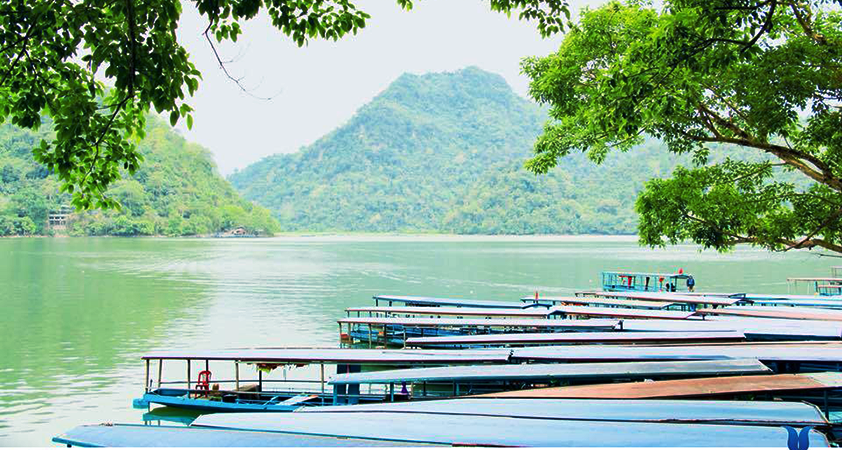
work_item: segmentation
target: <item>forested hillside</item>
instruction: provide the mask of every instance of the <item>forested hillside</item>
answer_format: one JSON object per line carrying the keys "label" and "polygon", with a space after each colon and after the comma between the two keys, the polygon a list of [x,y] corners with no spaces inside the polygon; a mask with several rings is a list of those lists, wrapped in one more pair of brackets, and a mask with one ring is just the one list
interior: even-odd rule
{"label": "forested hillside", "polygon": [[349,122],[297,153],[270,156],[231,176],[231,181],[245,197],[272,210],[285,231],[433,232],[511,234],[566,233],[635,233],[636,219],[633,208],[637,193],[648,178],[668,174],[677,162],[654,139],[638,152],[611,155],[602,166],[596,166],[582,155],[572,156],[550,175],[537,177],[521,168],[547,116],[534,104],[516,95],[501,77],[473,67],[453,73],[402,76],[367,105],[363,106]]}
{"label": "forested hillside", "polygon": [[[177,236],[215,233],[242,226],[249,231],[269,234],[278,231],[278,225],[267,210],[242,199],[224,178],[219,175],[209,152],[200,146],[187,142],[159,119],[151,116],[148,121],[147,134],[139,146],[145,160],[136,173],[117,182],[109,189],[109,194],[122,204],[121,210],[93,211],[72,214],[66,233],[74,235],[168,235]],[[59,192],[59,184],[54,175],[33,161],[31,150],[43,138],[50,139],[52,132],[48,122],[36,133],[8,125],[0,125],[0,235],[38,235],[54,233],[47,225],[47,214],[69,204],[70,196]]]}

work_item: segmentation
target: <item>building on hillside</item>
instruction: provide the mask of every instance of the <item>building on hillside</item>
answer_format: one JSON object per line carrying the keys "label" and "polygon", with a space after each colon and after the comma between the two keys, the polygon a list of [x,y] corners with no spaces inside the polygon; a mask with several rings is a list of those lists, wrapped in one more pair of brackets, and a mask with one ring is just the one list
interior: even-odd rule
{"label": "building on hillside", "polygon": [[49,212],[47,221],[48,228],[54,231],[65,231],[67,228],[67,224],[70,217],[73,212],[73,208],[63,204],[59,209]]}

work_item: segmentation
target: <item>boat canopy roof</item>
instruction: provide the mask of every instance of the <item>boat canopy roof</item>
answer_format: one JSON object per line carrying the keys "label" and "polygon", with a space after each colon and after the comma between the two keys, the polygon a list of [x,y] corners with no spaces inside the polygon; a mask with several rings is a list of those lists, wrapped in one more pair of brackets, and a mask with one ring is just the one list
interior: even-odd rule
{"label": "boat canopy roof", "polygon": [[370,307],[354,307],[346,308],[346,312],[364,312],[373,313],[396,314],[434,315],[441,316],[496,316],[519,317],[547,317],[555,313],[547,308],[512,309],[500,308],[478,308],[436,307],[394,306],[372,306]]}
{"label": "boat canopy roof", "polygon": [[79,426],[53,438],[53,442],[69,446],[86,447],[157,447],[163,445],[170,447],[235,447],[239,448],[258,447],[393,447],[418,445],[399,441],[388,441],[377,439],[355,439],[299,434],[260,432],[231,429],[219,429],[177,426],[158,426],[134,424],[100,424],[96,425]]}
{"label": "boat canopy roof", "polygon": [[[478,412],[474,414],[436,414],[404,412],[356,412],[352,414],[337,412],[306,413],[277,414],[255,413],[213,414],[201,416],[193,422],[193,427],[240,428],[252,430],[339,437],[372,438],[427,444],[498,446],[582,447],[590,446],[627,447],[680,446],[688,443],[703,443],[707,446],[752,447],[778,447],[786,435],[780,427],[707,424],[542,419],[489,416]],[[814,429],[809,434],[811,446],[828,446],[827,437]]]}
{"label": "boat canopy roof", "polygon": [[842,278],[836,277],[791,277],[786,279],[789,282],[827,282],[842,283]]}
{"label": "boat canopy roof", "polygon": [[768,340],[770,339],[783,340],[839,340],[842,336],[842,323],[829,321],[817,321],[805,320],[793,321],[765,318],[729,316],[709,316],[702,320],[686,320],[682,321],[650,319],[627,319],[622,321],[622,329],[626,332],[664,332],[668,331],[677,332],[706,331],[742,331],[749,340],[756,339]]}
{"label": "boat canopy roof", "polygon": [[602,307],[580,306],[555,306],[549,309],[554,312],[570,315],[593,317],[624,318],[657,319],[676,320],[684,320],[694,315],[695,311],[677,311],[655,310],[647,310],[627,308],[614,308]]}
{"label": "boat canopy roof", "polygon": [[[681,398],[758,393],[765,393],[804,390],[821,390],[842,388],[842,373],[834,372],[818,373],[754,375],[651,381],[641,382],[598,384],[531,389],[488,394],[483,394],[477,397],[512,398],[528,398],[557,399],[567,398],[588,399],[636,399]],[[749,402],[755,404],[764,402]]]}
{"label": "boat canopy roof", "polygon": [[665,360],[714,360],[756,358],[764,362],[823,362],[838,363],[842,362],[842,344],[796,344],[788,343],[779,345],[764,345],[744,344],[722,345],[660,346],[627,345],[621,346],[594,345],[529,347],[512,349],[512,360],[559,361],[642,361]]}
{"label": "boat canopy roof", "polygon": [[755,306],[731,306],[726,308],[710,309],[700,309],[695,313],[702,316],[706,315],[734,316],[797,320],[834,321],[842,321],[842,311],[827,309],[797,307]]}
{"label": "boat canopy roof", "polygon": [[566,329],[598,329],[607,330],[614,329],[620,321],[605,319],[577,320],[538,319],[477,318],[434,318],[412,317],[349,317],[340,319],[336,322],[344,324],[393,325],[420,326],[440,327],[457,326],[492,327],[536,327]]}
{"label": "boat canopy roof", "polygon": [[599,291],[595,294],[601,297],[625,298],[629,299],[661,301],[674,303],[693,304],[705,304],[721,306],[733,305],[741,300],[738,298],[732,298],[713,296],[706,296],[688,295],[684,293],[653,292],[633,291],[614,292],[608,291]]}
{"label": "boat canopy roof", "polygon": [[733,423],[763,425],[826,426],[829,422],[817,407],[802,402],[703,400],[628,400],[619,405],[614,400],[596,400],[537,398],[522,399],[516,398],[492,398],[484,396],[475,396],[454,399],[411,402],[389,402],[374,404],[350,405],[302,408],[296,413],[342,412],[346,413],[369,412],[391,412],[469,415],[478,414],[506,417],[517,417],[558,419],[656,422]]}
{"label": "boat canopy roof", "polygon": [[692,278],[692,275],[685,273],[662,273],[644,272],[622,271],[603,271],[602,274],[605,275],[630,276],[638,276],[660,278],[672,278],[683,279]]}
{"label": "boat canopy roof", "polygon": [[745,339],[745,333],[738,331],[696,331],[666,332],[650,331],[644,332],[577,332],[555,333],[500,333],[477,335],[462,335],[408,338],[406,342],[408,346],[471,345],[503,345],[526,344],[577,343],[593,343],[662,342],[707,342],[721,340],[741,341]]}
{"label": "boat canopy roof", "polygon": [[548,306],[554,303],[560,303],[584,305],[605,305],[644,309],[665,309],[671,306],[681,304],[677,302],[661,301],[651,301],[628,299],[622,299],[598,297],[541,297],[537,300],[533,297],[521,297],[521,301],[525,303],[535,303]]}
{"label": "boat canopy roof", "polygon": [[460,363],[507,363],[511,350],[505,349],[458,350],[399,350],[377,349],[327,348],[263,348],[261,349],[238,349],[207,351],[166,351],[151,353],[141,357],[146,360],[158,359],[165,360],[221,360],[247,362],[286,363],[358,363],[381,364],[437,364]]}
{"label": "boat canopy roof", "polygon": [[[808,307],[834,309],[842,309],[842,302],[838,299],[826,299],[827,297],[822,297],[812,296],[808,299],[759,299],[749,300],[752,305],[761,306],[789,306]],[[835,288],[842,288],[842,286],[832,286]]]}
{"label": "boat canopy roof", "polygon": [[492,366],[463,366],[377,371],[334,375],[330,380],[329,384],[373,384],[411,382],[486,382],[528,380],[583,379],[607,379],[619,377],[636,378],[664,376],[702,376],[771,373],[770,369],[755,359],[738,359],[721,361],[673,361],[618,363],[548,364],[511,364]]}
{"label": "boat canopy roof", "polygon": [[438,306],[477,307],[495,308],[522,309],[533,306],[511,301],[483,300],[470,299],[440,298],[420,296],[388,295],[376,295],[372,297],[377,301],[381,301],[402,303],[407,305]]}

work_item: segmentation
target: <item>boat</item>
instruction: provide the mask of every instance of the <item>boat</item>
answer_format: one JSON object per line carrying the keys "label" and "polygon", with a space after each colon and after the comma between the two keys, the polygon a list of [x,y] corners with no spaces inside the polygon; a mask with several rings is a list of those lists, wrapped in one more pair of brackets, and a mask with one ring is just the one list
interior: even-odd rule
{"label": "boat", "polygon": [[819,407],[829,418],[832,413],[842,410],[842,373],[834,372],[811,373],[759,374],[676,379],[639,382],[611,383],[553,387],[481,394],[475,397],[507,399],[513,398],[534,399],[602,399],[627,400],[676,399],[750,399],[755,401],[746,403],[763,406],[763,400],[783,399],[789,401],[810,402],[812,407]]}
{"label": "boat", "polygon": [[618,380],[634,380],[717,376],[772,373],[771,369],[754,358],[716,361],[666,361],[609,363],[545,364],[510,364],[493,366],[464,366],[405,369],[335,375],[328,381],[334,388],[336,404],[341,404],[341,394],[346,391],[345,386],[356,385],[381,385],[392,394],[399,385],[402,400],[412,400],[465,395],[523,389],[530,386],[547,386],[560,383],[588,383]]}
{"label": "boat", "polygon": [[402,317],[347,317],[338,320],[340,337],[352,344],[356,342],[367,343],[370,347],[378,344],[391,345],[403,345],[408,338],[431,336],[500,333],[517,331],[522,332],[600,331],[609,331],[618,328],[620,321],[613,319],[565,320],[555,319],[500,318]]}
{"label": "boat", "polygon": [[[265,348],[195,352],[181,351],[159,352],[142,356],[146,366],[146,380],[143,397],[133,400],[133,405],[138,408],[147,408],[152,404],[206,412],[289,412],[305,405],[327,405],[333,403],[334,394],[327,391],[325,366],[332,366],[335,373],[351,373],[368,370],[459,364],[500,364],[508,362],[510,350],[492,349],[468,351],[426,350],[393,350],[314,348]],[[350,386],[343,394],[343,402],[376,402],[385,400],[385,392],[360,393],[358,386]],[[309,372],[312,377],[318,368],[318,379],[287,378],[285,372],[283,379],[272,378],[267,373],[276,369]],[[164,380],[164,362],[171,366],[177,363],[184,364],[183,380]],[[152,362],[157,364],[157,379],[152,379]],[[248,367],[251,378],[243,378],[242,366]],[[213,370],[229,376],[213,376],[210,363],[214,363]],[[219,363],[224,363],[228,371],[221,368]]]}
{"label": "boat", "polygon": [[[842,288],[842,278],[834,276],[830,277],[793,277],[787,278],[787,283],[789,283],[793,286],[793,290],[797,292],[800,283],[805,283],[812,286],[812,291],[817,295],[839,295],[840,291]],[[821,286],[824,289],[820,289]]]}
{"label": "boat", "polygon": [[106,424],[79,426],[52,438],[53,442],[70,447],[159,447],[164,446],[172,448],[177,447],[234,447],[238,448],[253,447],[389,447],[415,446],[418,444],[378,439],[361,439],[333,436],[321,436],[305,434],[247,431],[243,430],[207,428],[184,426],[161,426],[130,424]]}
{"label": "boat", "polygon": [[511,301],[485,300],[445,298],[399,295],[376,295],[372,297],[375,301],[375,305],[393,306],[396,304],[408,306],[418,306],[437,307],[444,306],[474,308],[492,308],[525,309],[535,306]]}
{"label": "boat", "polygon": [[748,344],[693,345],[678,346],[618,345],[614,346],[600,345],[552,346],[513,348],[511,358],[512,362],[603,362],[642,361],[714,360],[756,358],[777,372],[808,371],[842,371],[842,342],[824,343],[812,343],[808,342],[759,345]]}
{"label": "boat", "polygon": [[746,340],[745,332],[737,331],[691,331],[673,332],[647,331],[643,332],[621,331],[609,332],[575,332],[553,333],[509,333],[478,335],[424,337],[407,339],[405,346],[415,348],[466,348],[489,347],[520,347],[546,345],[620,344],[657,344],[731,342],[742,342]]}
{"label": "boat", "polygon": [[740,302],[743,298],[696,295],[689,293],[651,292],[627,292],[611,291],[603,290],[605,291],[587,292],[589,293],[581,292],[581,295],[591,294],[598,297],[624,299],[630,299],[646,301],[652,301],[667,302],[685,305],[685,309],[694,310],[698,308],[709,307],[721,307],[734,305]]}
{"label": "boat", "polygon": [[601,281],[602,289],[606,291],[628,291],[651,292],[670,292],[693,291],[695,286],[695,280],[693,276],[683,272],[682,269],[675,273],[656,273],[621,271],[605,271],[601,272]]}
{"label": "boat", "polygon": [[[547,402],[501,403],[488,415],[480,402],[455,406],[446,412],[428,412],[423,410],[391,411],[387,412],[351,410],[347,412],[304,408],[291,414],[271,415],[256,413],[215,414],[199,417],[190,427],[228,429],[362,439],[379,439],[417,444],[428,444],[460,446],[619,447],[684,447],[691,445],[710,447],[780,447],[789,434],[780,426],[729,425],[712,423],[672,423],[656,420],[672,413],[645,406],[625,407],[619,403],[609,406],[617,411],[614,416],[628,413],[618,420],[583,420],[566,418],[567,410],[555,414],[547,408]],[[829,442],[823,433],[813,429],[808,434],[811,446],[828,446]],[[649,420],[635,420],[635,416],[642,417]]]}
{"label": "boat", "polygon": [[541,318],[545,319],[562,314],[547,308],[530,308],[526,309],[471,307],[450,307],[446,306],[434,307],[400,306],[371,306],[366,307],[350,307],[345,309],[346,317],[411,317],[415,316],[422,317],[449,317],[464,318],[468,317],[501,318]]}
{"label": "boat", "polygon": [[799,307],[755,306],[730,306],[730,307],[714,309],[700,309],[696,311],[696,314],[702,317],[710,315],[721,316],[732,316],[790,320],[833,321],[838,322],[842,321],[842,311],[830,309]]}
{"label": "boat", "polygon": [[522,297],[521,302],[533,304],[549,308],[550,307],[560,305],[577,305],[599,307],[610,307],[660,310],[669,309],[681,305],[681,303],[668,301],[658,301],[610,298],[592,296],[542,297]]}

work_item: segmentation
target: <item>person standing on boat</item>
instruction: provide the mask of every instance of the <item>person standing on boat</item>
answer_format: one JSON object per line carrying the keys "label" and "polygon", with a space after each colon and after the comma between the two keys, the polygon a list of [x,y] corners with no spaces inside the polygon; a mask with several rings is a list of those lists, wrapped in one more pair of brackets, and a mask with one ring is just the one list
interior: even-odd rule
{"label": "person standing on boat", "polygon": [[688,291],[690,292],[694,292],[695,282],[694,278],[692,276],[687,279],[687,283]]}

